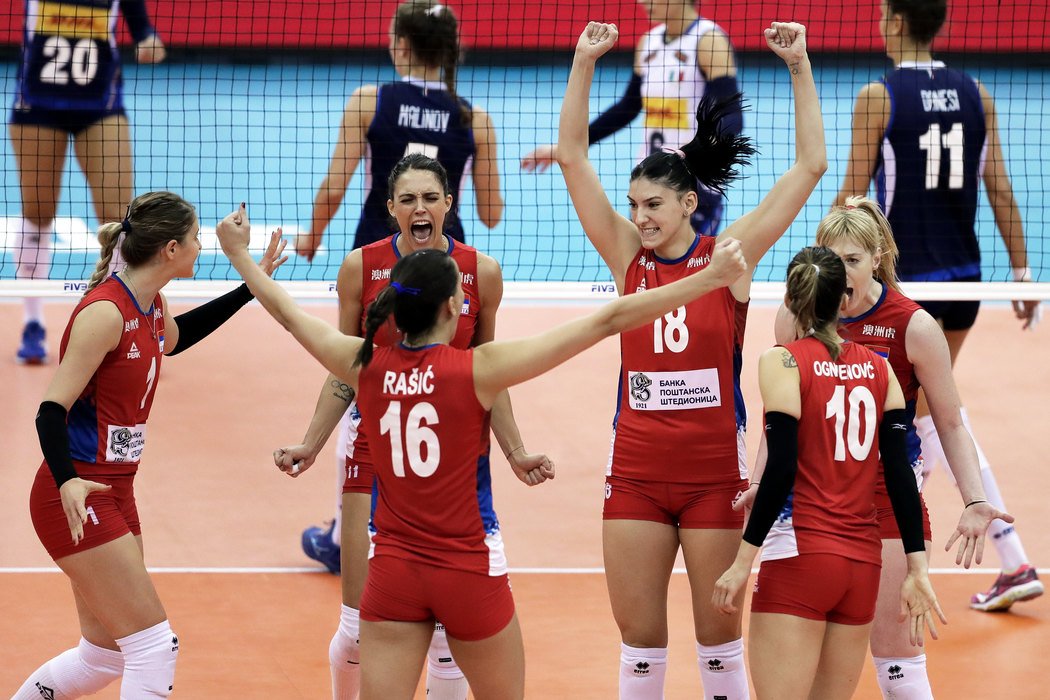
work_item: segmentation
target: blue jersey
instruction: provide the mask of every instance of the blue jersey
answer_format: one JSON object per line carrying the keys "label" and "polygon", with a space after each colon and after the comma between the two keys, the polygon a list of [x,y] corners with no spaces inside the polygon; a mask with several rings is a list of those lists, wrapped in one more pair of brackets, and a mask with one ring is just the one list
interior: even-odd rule
{"label": "blue jersey", "polygon": [[[57,110],[112,111],[122,108],[122,92],[120,62],[115,35],[118,9],[122,8],[120,0],[26,0],[22,51],[15,97],[15,109],[43,108]],[[138,42],[154,33],[145,14],[144,0],[125,0],[123,10],[134,38]]]}
{"label": "blue jersey", "polygon": [[891,98],[891,114],[883,139],[875,175],[878,200],[893,229],[900,252],[898,269],[901,279],[911,281],[943,281],[980,276],[980,254],[974,226],[980,181],[983,169],[986,139],[985,115],[977,83],[966,74],[946,68],[942,62],[918,63],[906,62],[882,80]]}
{"label": "blue jersey", "polygon": [[388,193],[387,180],[396,163],[409,153],[422,153],[440,162],[447,172],[454,205],[446,222],[446,232],[458,241],[464,241],[463,228],[458,216],[458,200],[462,177],[475,153],[475,142],[469,119],[462,116],[461,105],[469,108],[469,103],[461,99],[457,101],[447,91],[442,83],[406,79],[399,83],[387,84],[379,87],[375,115],[367,131],[368,149],[366,173],[368,190],[356,233],[354,247],[359,247],[386,237],[394,232],[387,208]]}

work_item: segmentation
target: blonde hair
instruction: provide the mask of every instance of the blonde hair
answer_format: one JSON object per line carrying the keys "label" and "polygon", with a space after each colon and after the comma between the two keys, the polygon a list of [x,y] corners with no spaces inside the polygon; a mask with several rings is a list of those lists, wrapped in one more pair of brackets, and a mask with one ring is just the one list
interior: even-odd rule
{"label": "blonde hair", "polygon": [[878,266],[874,272],[874,278],[900,292],[901,290],[896,272],[896,265],[899,254],[889,222],[876,202],[863,196],[851,196],[846,199],[844,206],[834,207],[818,224],[816,235],[816,245],[828,247],[847,239],[859,245],[872,255],[880,252],[881,258]]}
{"label": "blonde hair", "polygon": [[[170,192],[159,191],[142,194],[131,201],[124,221],[103,224],[96,232],[101,248],[99,260],[87,287],[88,292],[103,281],[108,274],[116,246],[120,241],[120,254],[131,268],[147,263],[169,240],[183,240],[190,230],[196,218],[194,207],[180,196]],[[121,233],[126,234],[121,241]]]}

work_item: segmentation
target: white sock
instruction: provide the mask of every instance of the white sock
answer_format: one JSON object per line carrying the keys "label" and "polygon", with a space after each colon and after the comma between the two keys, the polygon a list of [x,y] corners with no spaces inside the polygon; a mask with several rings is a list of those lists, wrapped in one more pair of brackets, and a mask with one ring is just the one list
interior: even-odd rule
{"label": "white sock", "polygon": [[878,684],[885,700],[934,700],[926,669],[926,656],[923,654],[915,657],[898,658],[873,657]]}
{"label": "white sock", "polygon": [[621,643],[621,653],[619,683],[619,699],[624,700],[662,700],[667,661],[667,648],[635,648]]}
{"label": "white sock", "polygon": [[333,700],[355,700],[359,697],[361,681],[360,656],[360,623],[359,610],[342,604],[339,626],[331,641],[329,649],[329,657],[332,679]]}
{"label": "white sock", "polygon": [[943,448],[931,416],[928,414],[915,417],[914,424],[921,443],[921,454],[924,462],[923,471],[924,476],[929,474],[939,467],[943,467],[951,475]]}
{"label": "white sock", "polygon": [[[13,256],[15,264],[16,279],[48,279],[50,268],[52,236],[51,223],[41,228],[24,218],[20,220],[20,227],[15,236]],[[24,301],[25,307],[25,319],[27,323],[33,321],[43,324],[42,307],[42,297],[26,297]]]}
{"label": "white sock", "polygon": [[696,645],[697,654],[705,700],[747,700],[750,696],[747,672],[744,662],[744,647],[742,638],[724,644],[715,646]]}
{"label": "white sock", "polygon": [[[987,531],[987,536],[994,545],[1001,561],[1001,567],[1004,572],[1012,572],[1029,562],[1018,534],[1013,525],[997,519],[992,522]],[[961,411],[963,423],[974,442],[979,462],[982,481],[988,501],[999,510],[1007,511],[990,464],[974,435],[965,406]]]}
{"label": "white sock", "polygon": [[55,700],[67,700],[97,693],[122,675],[124,667],[123,656],[121,652],[98,647],[82,638],[78,647],[65,651],[36,670],[16,692],[11,700],[41,700],[46,697]]}
{"label": "white sock", "polygon": [[435,628],[428,654],[427,681],[427,700],[466,700],[469,688],[468,683],[452,656],[448,643],[444,626],[438,623]]}
{"label": "white sock", "polygon": [[168,698],[173,688],[179,644],[177,636],[173,633],[168,620],[164,621],[144,630],[116,640],[124,655],[124,670],[120,696],[122,700],[141,700],[145,698]]}

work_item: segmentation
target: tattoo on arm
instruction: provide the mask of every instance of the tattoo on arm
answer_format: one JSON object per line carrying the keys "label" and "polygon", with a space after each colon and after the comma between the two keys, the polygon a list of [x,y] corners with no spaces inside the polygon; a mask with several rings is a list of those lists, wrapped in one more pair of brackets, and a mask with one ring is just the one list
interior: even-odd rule
{"label": "tattoo on arm", "polygon": [[793,355],[788,354],[786,355],[782,355],[782,363],[785,368],[797,368],[797,361]]}
{"label": "tattoo on arm", "polygon": [[353,389],[347,384],[334,379],[331,383],[333,390],[333,395],[338,398],[349,404],[354,399],[355,393]]}
{"label": "tattoo on arm", "polygon": [[799,62],[795,62],[788,65],[790,71],[792,75],[797,75],[799,72]]}

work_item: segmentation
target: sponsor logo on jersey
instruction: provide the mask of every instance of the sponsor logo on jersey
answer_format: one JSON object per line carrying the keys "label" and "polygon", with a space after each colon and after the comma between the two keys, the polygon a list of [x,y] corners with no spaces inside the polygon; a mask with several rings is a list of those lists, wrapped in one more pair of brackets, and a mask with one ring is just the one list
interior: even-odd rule
{"label": "sponsor logo on jersey", "polygon": [[134,318],[125,321],[124,328],[124,332],[127,333],[131,331],[139,329],[139,323],[138,318]]}
{"label": "sponsor logo on jersey", "polygon": [[50,2],[42,2],[38,7],[38,18],[36,30],[40,34],[79,38],[109,40],[110,7],[96,8],[73,4]]}
{"label": "sponsor logo on jersey", "polygon": [[139,424],[135,426],[108,426],[108,433],[106,457],[106,462],[138,462],[144,446],[145,424]]}
{"label": "sponsor logo on jersey", "polygon": [[884,338],[891,339],[895,338],[896,332],[896,328],[872,324],[864,324],[862,331],[862,335],[879,338]]}
{"label": "sponsor logo on jersey", "polygon": [[687,262],[687,269],[706,267],[710,263],[711,257],[710,255],[700,255],[702,256],[691,257]]}
{"label": "sponsor logo on jersey", "polygon": [[445,110],[425,109],[415,105],[409,105],[401,104],[398,119],[398,126],[403,127],[445,133],[447,130],[450,119],[450,112]]}
{"label": "sponsor logo on jersey", "polygon": [[686,98],[662,97],[644,97],[643,104],[645,115],[645,128],[650,129],[675,129],[684,130],[690,128],[690,119],[692,115],[687,111],[687,102]]}
{"label": "sponsor logo on jersey", "polygon": [[135,343],[133,342],[127,354],[127,359],[131,360],[134,359],[139,359],[141,356],[141,354]]}
{"label": "sponsor logo on jersey", "polygon": [[721,400],[717,368],[671,372],[628,372],[628,384],[630,388],[629,404],[633,410],[684,410],[716,407],[721,405]]}
{"label": "sponsor logo on jersey", "polygon": [[373,269],[371,272],[371,281],[380,281],[385,280],[390,278],[391,269],[387,268],[385,269]]}
{"label": "sponsor logo on jersey", "polygon": [[472,273],[461,273],[461,278],[462,284],[467,285],[473,285],[475,282],[475,275]]}
{"label": "sponsor logo on jersey", "polygon": [[643,266],[647,270],[655,270],[655,261],[649,260],[648,261],[644,255],[639,257],[638,261],[638,265]]}

